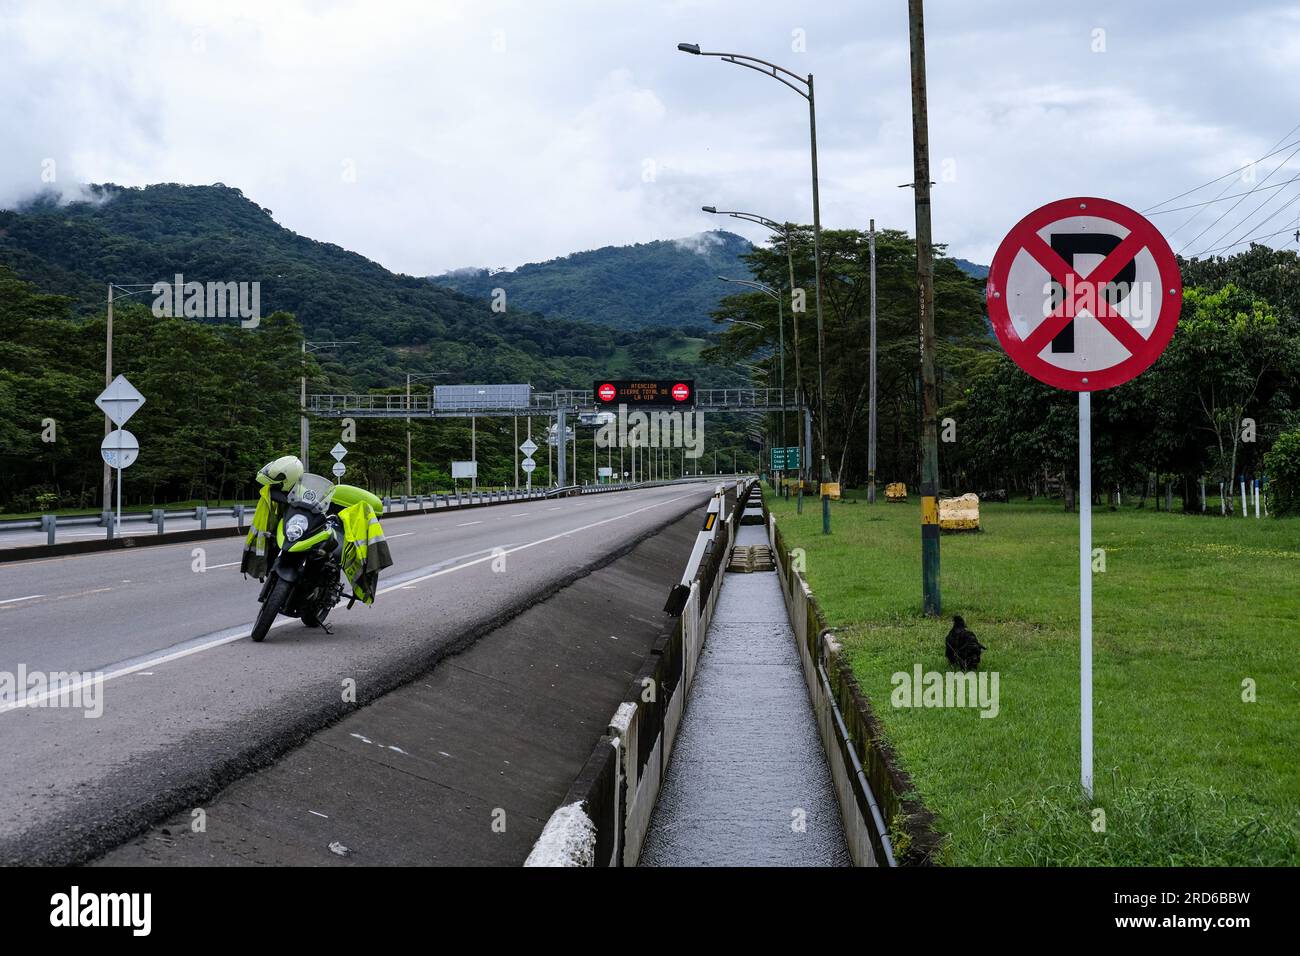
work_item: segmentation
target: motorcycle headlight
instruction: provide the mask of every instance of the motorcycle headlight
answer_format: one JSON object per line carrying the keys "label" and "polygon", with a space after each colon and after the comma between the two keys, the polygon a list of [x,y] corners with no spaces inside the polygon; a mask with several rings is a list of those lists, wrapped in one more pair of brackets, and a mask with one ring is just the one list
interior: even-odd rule
{"label": "motorcycle headlight", "polygon": [[301,538],[308,528],[309,523],[307,518],[302,515],[293,515],[285,522],[285,537],[287,541],[294,542]]}

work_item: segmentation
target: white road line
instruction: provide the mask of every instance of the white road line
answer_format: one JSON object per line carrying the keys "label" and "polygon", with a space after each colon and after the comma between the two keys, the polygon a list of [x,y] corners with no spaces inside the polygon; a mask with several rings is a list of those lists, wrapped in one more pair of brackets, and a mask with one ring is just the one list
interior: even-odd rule
{"label": "white road line", "polygon": [[455,526],[458,527],[466,527],[479,524],[483,522],[481,521],[473,521],[461,523]]}
{"label": "white road line", "polygon": [[398,584],[379,589],[378,594],[382,594],[392,589],[419,583],[459,570],[470,567],[508,555],[557,540],[564,537],[601,526],[676,501],[693,496],[683,495],[667,499],[618,515],[549,536],[542,539],[492,553],[465,563],[406,580]]}
{"label": "white road line", "polygon": [[[148,670],[157,666],[181,659],[203,651],[235,642],[249,636],[252,632],[250,628],[208,641],[131,664],[103,674],[99,678],[104,683],[117,678]],[[72,693],[95,683],[97,678],[93,676],[81,681],[5,703],[0,704],[0,714],[26,706],[35,706],[55,696]],[[271,625],[272,629],[293,623],[296,619],[284,617],[277,620]]]}
{"label": "white road line", "polygon": [[[236,632],[133,663],[95,677],[5,703],[0,704],[0,715],[25,706],[35,706],[55,696],[72,693],[99,681],[105,682],[146,670],[248,637],[251,633],[251,627]],[[638,514],[691,496],[682,494],[622,514],[498,552],[414,578],[399,582],[377,591],[377,595],[383,594],[489,561],[501,556],[511,554]],[[295,618],[281,617],[271,624],[272,630],[295,622]]]}
{"label": "white road line", "polygon": [[11,604],[24,601],[36,599],[45,596],[41,594],[35,594],[27,596],[3,600],[0,600],[0,605]]}
{"label": "white road line", "polygon": [[208,570],[211,570],[241,565],[242,561],[236,561],[232,562],[208,566]]}
{"label": "white road line", "polygon": [[385,537],[387,539],[391,539],[398,538],[415,534],[417,532],[405,532],[397,534],[386,534]]}

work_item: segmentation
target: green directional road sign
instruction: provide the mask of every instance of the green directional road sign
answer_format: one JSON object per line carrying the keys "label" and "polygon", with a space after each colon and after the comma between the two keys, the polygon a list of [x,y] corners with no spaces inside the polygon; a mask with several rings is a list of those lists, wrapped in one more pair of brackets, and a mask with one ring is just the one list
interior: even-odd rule
{"label": "green directional road sign", "polygon": [[800,450],[798,446],[784,447],[775,447],[771,448],[771,469],[775,471],[792,471],[800,469]]}

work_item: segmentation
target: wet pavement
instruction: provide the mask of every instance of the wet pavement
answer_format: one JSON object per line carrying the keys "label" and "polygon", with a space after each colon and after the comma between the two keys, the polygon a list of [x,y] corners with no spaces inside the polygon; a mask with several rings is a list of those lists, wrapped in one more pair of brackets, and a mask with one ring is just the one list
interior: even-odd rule
{"label": "wet pavement", "polygon": [[[708,632],[675,747],[639,861],[643,866],[851,866],[838,809],[776,572],[728,573]],[[735,542],[738,546],[768,543],[764,527],[741,526]]]}

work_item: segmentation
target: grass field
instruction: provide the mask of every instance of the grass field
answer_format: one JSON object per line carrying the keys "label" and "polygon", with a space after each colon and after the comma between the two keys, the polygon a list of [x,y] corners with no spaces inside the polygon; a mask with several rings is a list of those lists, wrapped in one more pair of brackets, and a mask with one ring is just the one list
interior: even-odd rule
{"label": "grass field", "polygon": [[[1079,788],[1078,519],[1055,502],[982,505],[983,533],[942,537],[943,622],[922,617],[918,502],[868,505],[864,496],[832,504],[833,535],[822,536],[820,501],[806,500],[803,514],[765,488],[788,548],[806,549],[806,574],[914,785],[948,835],[944,861],[953,864],[1202,865],[1300,864],[1300,520],[1205,517],[1143,511],[1094,509],[1094,546],[1105,551],[1105,571],[1094,575],[1095,804],[1084,803]],[[895,707],[890,703],[895,672],[947,671],[942,642],[953,614],[961,614],[987,647],[982,669],[1000,675],[998,716],[982,719],[976,709]],[[1243,702],[1243,681],[1254,681],[1256,702]]]}

